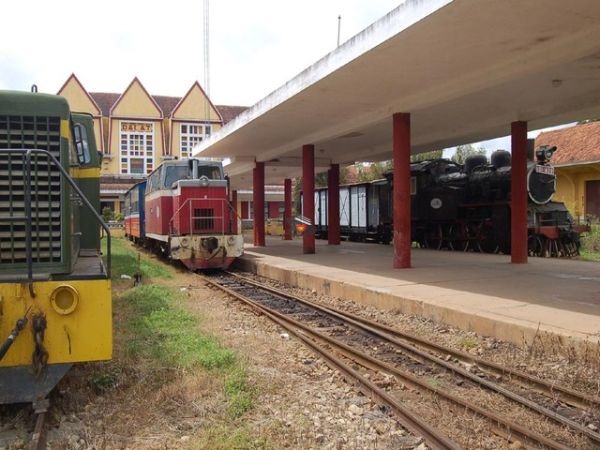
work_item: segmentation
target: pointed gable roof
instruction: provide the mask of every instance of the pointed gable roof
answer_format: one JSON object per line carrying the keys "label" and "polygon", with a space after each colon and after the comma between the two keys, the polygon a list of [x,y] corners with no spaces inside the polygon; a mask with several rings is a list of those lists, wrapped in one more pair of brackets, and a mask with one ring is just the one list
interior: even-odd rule
{"label": "pointed gable roof", "polygon": [[[71,110],[79,112],[88,112],[95,116],[100,116],[103,112],[92,96],[88,92],[73,72],[58,91],[57,94],[66,97],[69,103]],[[84,95],[77,95],[78,93]]]}
{"label": "pointed gable roof", "polygon": [[[155,99],[151,96],[136,76],[126,89],[111,107],[109,113],[112,116],[137,117],[144,108],[146,113],[145,117],[154,117],[153,110],[158,118],[163,118],[163,112]],[[128,97],[136,95],[138,98],[134,108],[130,109],[130,105],[127,103]],[[143,99],[147,100],[145,105],[142,104]]]}
{"label": "pointed gable roof", "polygon": [[215,105],[221,116],[223,120],[223,125],[228,123],[248,108],[247,106],[222,105]]}
{"label": "pointed gable roof", "polygon": [[535,148],[541,145],[557,146],[557,150],[552,157],[551,162],[555,165],[570,164],[596,161],[600,160],[600,121],[596,121],[556,130],[540,133],[535,140]]}
{"label": "pointed gable roof", "polygon": [[[185,95],[180,100],[170,113],[170,118],[197,119],[201,118],[223,122],[223,117],[202,88],[198,81],[195,81]],[[209,117],[201,117],[206,115],[207,110],[206,106],[208,106],[208,113]]]}

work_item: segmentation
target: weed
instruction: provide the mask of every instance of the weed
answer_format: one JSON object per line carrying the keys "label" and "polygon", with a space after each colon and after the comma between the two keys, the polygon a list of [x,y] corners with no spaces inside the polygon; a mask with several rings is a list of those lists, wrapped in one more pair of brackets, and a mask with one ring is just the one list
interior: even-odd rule
{"label": "weed", "polygon": [[600,222],[596,222],[591,224],[591,230],[587,233],[581,237],[581,251],[580,251],[582,259],[594,261],[600,261]]}
{"label": "weed", "polygon": [[426,381],[428,385],[436,389],[438,389],[442,386],[441,385],[438,379],[434,378],[427,378]]}
{"label": "weed", "polygon": [[229,401],[229,413],[234,418],[240,417],[245,413],[252,408],[253,402],[253,398],[255,394],[255,389],[249,385],[246,372],[242,369],[238,369],[231,372],[226,378],[224,387],[226,395]]}
{"label": "weed", "polygon": [[459,343],[460,346],[467,350],[470,350],[479,346],[479,342],[476,338],[472,337],[464,337]]}
{"label": "weed", "polygon": [[107,370],[103,370],[92,374],[88,382],[89,386],[98,394],[100,394],[110,390],[116,387],[117,385],[119,374],[119,369],[114,368]]}

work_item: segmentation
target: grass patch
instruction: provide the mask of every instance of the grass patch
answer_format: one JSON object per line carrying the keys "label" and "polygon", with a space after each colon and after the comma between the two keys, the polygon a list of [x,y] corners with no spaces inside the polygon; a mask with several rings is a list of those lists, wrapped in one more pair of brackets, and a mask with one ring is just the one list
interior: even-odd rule
{"label": "grass patch", "polygon": [[263,437],[257,438],[250,432],[244,428],[223,426],[217,426],[211,428],[203,435],[203,439],[195,444],[192,448],[197,449],[236,449],[261,450],[269,448],[267,439]]}
{"label": "grass patch", "polygon": [[[122,274],[133,276],[138,270],[138,258],[139,250],[132,246],[130,242],[123,238],[113,238],[111,242],[112,252],[112,280],[120,279]],[[140,259],[139,267],[142,273],[143,278],[149,279],[154,278],[161,278],[168,279],[173,278],[173,274],[169,267],[161,263],[150,260],[142,255]],[[102,239],[102,250],[104,255],[106,255],[106,239]]]}
{"label": "grass patch", "polygon": [[459,343],[459,345],[463,348],[467,350],[470,350],[479,346],[479,342],[476,338],[468,337],[464,337]]}
{"label": "grass patch", "polygon": [[232,366],[235,362],[235,356],[231,350],[222,347],[214,337],[201,335],[197,330],[198,322],[196,317],[178,307],[177,302],[178,293],[174,289],[156,285],[144,285],[137,288],[131,289],[123,293],[122,300],[128,303],[134,310],[130,324],[134,337],[131,348],[135,357],[141,357],[154,360],[161,365],[172,367],[189,368],[200,366],[208,370],[226,368]]}
{"label": "grass patch", "polygon": [[201,334],[198,329],[199,322],[197,317],[184,310],[178,305],[180,293],[172,288],[155,285],[143,285],[124,292],[120,298],[130,310],[127,332],[129,335],[127,353],[135,360],[145,360],[160,367],[169,368],[190,369],[201,366],[213,375],[222,377],[224,381],[224,393],[228,401],[228,413],[234,419],[240,417],[252,408],[256,390],[249,382],[247,374],[237,360],[233,351],[222,346],[214,337]]}

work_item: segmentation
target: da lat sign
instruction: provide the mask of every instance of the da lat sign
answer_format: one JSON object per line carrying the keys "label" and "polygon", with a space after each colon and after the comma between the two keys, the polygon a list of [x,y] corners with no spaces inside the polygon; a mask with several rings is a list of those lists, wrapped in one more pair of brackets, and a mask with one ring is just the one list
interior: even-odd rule
{"label": "da lat sign", "polygon": [[152,123],[134,122],[121,122],[121,131],[124,132],[149,132],[149,133],[153,131],[153,127]]}

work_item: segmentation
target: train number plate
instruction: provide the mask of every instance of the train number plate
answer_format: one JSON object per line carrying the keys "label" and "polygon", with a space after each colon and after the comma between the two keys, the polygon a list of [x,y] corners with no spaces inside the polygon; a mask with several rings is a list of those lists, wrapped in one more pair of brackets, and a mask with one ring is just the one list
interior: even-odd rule
{"label": "train number plate", "polygon": [[538,173],[549,175],[554,175],[554,168],[553,166],[545,165],[536,165],[535,170]]}

